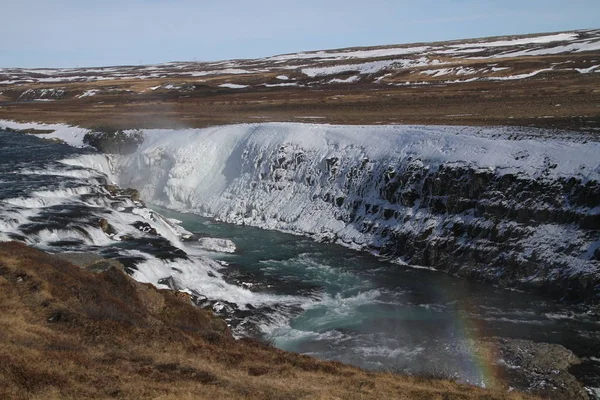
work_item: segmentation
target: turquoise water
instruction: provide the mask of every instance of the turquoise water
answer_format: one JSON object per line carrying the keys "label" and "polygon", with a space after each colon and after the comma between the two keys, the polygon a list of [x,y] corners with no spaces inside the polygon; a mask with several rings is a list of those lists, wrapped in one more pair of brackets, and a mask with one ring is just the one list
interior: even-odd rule
{"label": "turquoise water", "polygon": [[[183,214],[160,208],[155,209],[164,215],[181,220],[183,227],[201,236],[225,238],[232,240],[238,246],[235,254],[212,253],[213,258],[229,264],[222,272],[227,280],[248,287],[253,291],[281,295],[303,296],[309,300],[302,308],[290,310],[260,326],[260,331],[280,348],[349,363],[370,369],[385,369],[414,373],[433,370],[445,372],[472,383],[481,383],[481,373],[471,352],[471,339],[499,336],[562,344],[582,357],[596,357],[600,352],[600,323],[595,317],[580,313],[561,304],[531,294],[505,290],[488,285],[470,282],[434,271],[407,267],[386,262],[371,255],[357,252],[337,245],[318,243],[308,238],[243,226],[220,223],[192,214]],[[579,377],[592,386],[599,376],[598,364],[591,361],[580,369]]]}

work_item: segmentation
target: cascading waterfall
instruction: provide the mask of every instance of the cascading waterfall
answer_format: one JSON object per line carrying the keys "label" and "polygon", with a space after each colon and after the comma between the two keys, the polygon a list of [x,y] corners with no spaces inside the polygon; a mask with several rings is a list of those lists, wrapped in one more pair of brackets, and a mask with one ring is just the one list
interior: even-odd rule
{"label": "cascading waterfall", "polygon": [[595,301],[600,295],[600,205],[599,164],[600,144],[570,135],[566,141],[558,134],[535,129],[401,126],[360,127],[274,123],[176,131],[153,130],[145,132],[145,143],[134,153],[120,158],[117,163],[119,183],[140,189],[143,199],[169,208],[210,216],[222,221],[305,235],[382,255],[410,265],[429,267],[506,286],[531,289],[577,301]]}

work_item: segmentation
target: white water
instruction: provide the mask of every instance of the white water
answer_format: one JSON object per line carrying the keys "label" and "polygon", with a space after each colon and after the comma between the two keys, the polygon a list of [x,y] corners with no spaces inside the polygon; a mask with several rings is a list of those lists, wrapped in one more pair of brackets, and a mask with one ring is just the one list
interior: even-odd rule
{"label": "white water", "polygon": [[[600,178],[600,143],[549,138],[549,131],[505,127],[343,126],[279,123],[268,123],[185,130],[149,130],[144,132],[145,142],[136,153],[114,159],[114,166],[94,156],[85,156],[67,162],[74,165],[87,165],[111,173],[122,187],[136,187],[146,201],[173,209],[212,217],[226,222],[250,225],[329,240],[357,249],[378,248],[387,242],[378,232],[385,228],[414,235],[431,230],[430,239],[444,236],[443,226],[449,223],[473,223],[473,215],[439,216],[417,203],[408,207],[382,199],[386,174],[395,174],[399,164],[417,170],[434,171],[441,166],[466,167],[476,171],[491,171],[499,176],[510,173],[524,178],[550,181],[560,178],[576,177],[584,182]],[[598,244],[583,236],[576,227],[548,223],[530,231],[522,253],[540,252],[542,258],[552,260],[559,256],[569,268],[569,274],[596,273],[598,269],[588,261]],[[338,207],[337,201],[367,203],[396,213],[400,217],[389,219],[370,216],[368,210],[359,209],[355,221],[369,221],[374,227],[367,233],[359,223],[347,223],[351,211],[348,206]],[[589,251],[580,257],[558,255],[555,251],[565,239]],[[482,220],[476,223],[488,228],[492,221]],[[503,229],[511,229],[513,222],[503,222]],[[523,140],[513,140],[517,136],[525,136]]]}
{"label": "white water", "polygon": [[[509,140],[514,128],[429,127],[417,126],[341,126],[271,123],[273,124],[239,125],[193,130],[147,130],[145,144],[133,155],[121,157],[118,162],[118,180],[121,186],[137,187],[147,201],[177,209],[212,215],[229,222],[254,224],[265,228],[315,234],[337,232],[349,229],[336,220],[333,205],[311,198],[327,189],[342,195],[344,191],[338,178],[352,172],[350,168],[365,162],[365,167],[372,170],[376,165],[395,164],[400,160],[434,168],[442,164],[463,165],[504,173],[517,173],[533,178],[542,178],[541,172],[546,171],[545,179],[574,176],[585,180],[597,180],[600,175],[600,143],[576,143],[557,140]],[[303,178],[325,167],[325,160],[332,158],[340,160],[333,177],[322,175],[316,185],[308,186]],[[68,162],[93,167],[111,173],[110,167],[91,155]],[[261,174],[273,174],[280,182],[274,187],[265,187],[261,182]],[[278,157],[297,164],[287,169],[273,167]],[[367,189],[364,196],[377,203],[377,188]],[[341,234],[350,238],[356,236],[354,232],[346,231]],[[547,163],[556,163],[557,167],[547,172]]]}

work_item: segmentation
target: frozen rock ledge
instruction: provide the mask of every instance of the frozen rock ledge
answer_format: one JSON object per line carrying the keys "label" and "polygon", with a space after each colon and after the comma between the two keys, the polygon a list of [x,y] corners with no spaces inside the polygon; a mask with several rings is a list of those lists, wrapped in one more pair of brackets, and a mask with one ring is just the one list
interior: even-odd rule
{"label": "frozen rock ledge", "polygon": [[228,239],[212,238],[200,238],[198,241],[198,246],[205,250],[224,253],[234,253],[236,250],[236,246],[234,242]]}

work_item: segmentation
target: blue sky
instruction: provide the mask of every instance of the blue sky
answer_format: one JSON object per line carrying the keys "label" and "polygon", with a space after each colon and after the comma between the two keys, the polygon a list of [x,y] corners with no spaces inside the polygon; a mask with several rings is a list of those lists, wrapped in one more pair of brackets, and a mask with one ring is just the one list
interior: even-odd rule
{"label": "blue sky", "polygon": [[523,33],[547,32],[585,28],[600,28],[600,0],[511,0],[489,1],[451,0],[442,1],[420,0],[306,0],[302,1],[270,0],[161,0],[0,0],[1,31],[0,40],[0,67],[62,67],[145,64],[172,61],[206,61],[239,58],[251,58],[299,51],[370,45],[405,43]]}

